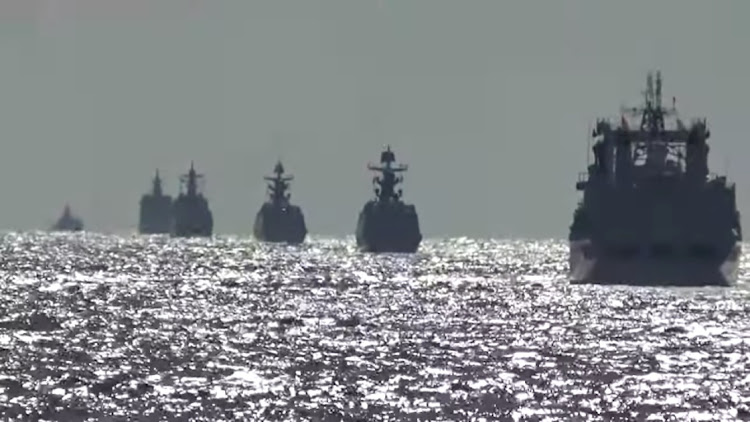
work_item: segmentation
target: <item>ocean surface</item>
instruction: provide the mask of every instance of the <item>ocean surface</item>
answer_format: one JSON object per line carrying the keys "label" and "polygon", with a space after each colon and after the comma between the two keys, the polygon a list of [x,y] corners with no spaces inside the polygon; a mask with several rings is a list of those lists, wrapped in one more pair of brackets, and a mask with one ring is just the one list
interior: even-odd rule
{"label": "ocean surface", "polygon": [[[309,420],[354,421],[411,420],[587,421],[591,420],[708,421],[750,420],[750,293],[744,281],[731,288],[644,288],[570,285],[566,279],[566,245],[564,241],[482,240],[460,239],[426,240],[415,255],[373,255],[356,252],[353,239],[314,238],[300,247],[264,245],[246,238],[219,237],[212,240],[87,234],[3,234],[0,276],[0,414],[3,420],[120,421],[197,420]],[[750,278],[750,269],[743,258],[742,280]]]}

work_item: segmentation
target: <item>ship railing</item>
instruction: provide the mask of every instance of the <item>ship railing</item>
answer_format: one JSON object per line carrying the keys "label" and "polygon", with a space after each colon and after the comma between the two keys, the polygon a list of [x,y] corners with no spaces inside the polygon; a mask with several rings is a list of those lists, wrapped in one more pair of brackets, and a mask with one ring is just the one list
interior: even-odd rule
{"label": "ship railing", "polygon": [[711,172],[707,174],[707,179],[709,182],[714,181],[722,181],[726,183],[730,183],[727,175],[719,175],[716,173]]}
{"label": "ship railing", "polygon": [[728,175],[719,175],[712,172],[707,175],[707,183],[717,183],[722,185],[728,188],[734,188],[735,184],[729,177]]}

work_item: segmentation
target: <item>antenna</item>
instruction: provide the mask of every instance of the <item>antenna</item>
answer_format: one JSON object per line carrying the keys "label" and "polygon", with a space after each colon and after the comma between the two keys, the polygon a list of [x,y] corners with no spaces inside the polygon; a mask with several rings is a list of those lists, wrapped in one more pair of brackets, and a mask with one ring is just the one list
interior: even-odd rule
{"label": "antenna", "polygon": [[661,108],[661,91],[662,83],[661,72],[657,70],[656,77],[656,82],[655,103],[655,107],[660,108]]}
{"label": "antenna", "polygon": [[590,147],[591,142],[592,128],[591,123],[589,120],[588,127],[588,128],[586,136],[586,167],[588,172],[588,168],[590,165],[590,155],[591,145]]}
{"label": "antenna", "polygon": [[278,160],[276,161],[282,161],[284,156],[284,138],[281,134],[277,132],[273,132],[271,136],[271,145],[273,149],[275,149]]}

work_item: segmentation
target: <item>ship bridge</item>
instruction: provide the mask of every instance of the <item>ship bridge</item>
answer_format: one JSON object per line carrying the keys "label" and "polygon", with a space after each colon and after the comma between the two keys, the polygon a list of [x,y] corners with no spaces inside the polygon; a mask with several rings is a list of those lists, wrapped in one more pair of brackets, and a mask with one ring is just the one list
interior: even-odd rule
{"label": "ship bridge", "polygon": [[705,119],[693,119],[687,127],[679,117],[675,106],[676,98],[672,98],[672,107],[663,107],[661,89],[662,83],[661,74],[657,71],[655,80],[652,73],[648,73],[643,105],[636,107],[622,109],[619,123],[615,124],[605,119],[598,120],[592,134],[595,141],[592,149],[594,154],[595,162],[583,178],[579,177],[577,188],[582,191],[590,180],[594,179],[622,186],[632,186],[646,180],[669,178],[687,179],[696,182],[706,182],[708,175],[707,159],[709,148],[706,142],[710,136]]}

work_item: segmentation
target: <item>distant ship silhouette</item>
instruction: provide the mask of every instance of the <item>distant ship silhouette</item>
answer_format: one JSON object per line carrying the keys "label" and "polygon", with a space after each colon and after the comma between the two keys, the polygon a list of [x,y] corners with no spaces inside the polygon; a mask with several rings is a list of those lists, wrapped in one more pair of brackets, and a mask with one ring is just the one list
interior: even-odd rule
{"label": "distant ship silhouette", "polygon": [[420,231],[417,213],[414,205],[406,204],[401,200],[402,194],[401,189],[395,190],[396,185],[404,180],[395,174],[407,171],[407,165],[394,165],[396,158],[389,145],[386,150],[381,153],[381,166],[368,165],[368,169],[379,172],[381,176],[373,178],[373,184],[379,186],[374,189],[377,198],[366,203],[359,215],[356,230],[356,242],[360,250],[370,252],[398,252],[411,253],[417,250],[422,239]]}
{"label": "distant ship silhouette", "polygon": [[256,215],[253,229],[255,238],[263,241],[274,242],[283,242],[295,244],[302,243],[306,237],[307,231],[303,214],[300,207],[289,203],[290,195],[287,191],[289,187],[289,181],[293,180],[293,176],[284,176],[284,168],[280,160],[274,167],[275,176],[267,176],[263,178],[272,183],[268,184],[269,200],[264,203]]}
{"label": "distant ship silhouette", "polygon": [[171,196],[163,194],[161,179],[157,170],[152,183],[152,188],[151,192],[143,195],[140,202],[139,232],[143,234],[163,234],[170,233],[172,226],[172,209],[173,205]]}
{"label": "distant ship silhouette", "polygon": [[195,172],[192,161],[188,174],[184,175],[180,178],[180,192],[173,206],[173,220],[172,235],[176,237],[188,237],[199,236],[208,237],[212,235],[213,223],[213,218],[207,201],[198,185],[199,181],[202,181],[204,176],[200,175]]}
{"label": "distant ship silhouette", "polygon": [[70,209],[69,205],[66,204],[62,214],[55,224],[51,227],[50,231],[74,231],[72,232],[82,231],[84,227],[81,219],[73,215]]}

